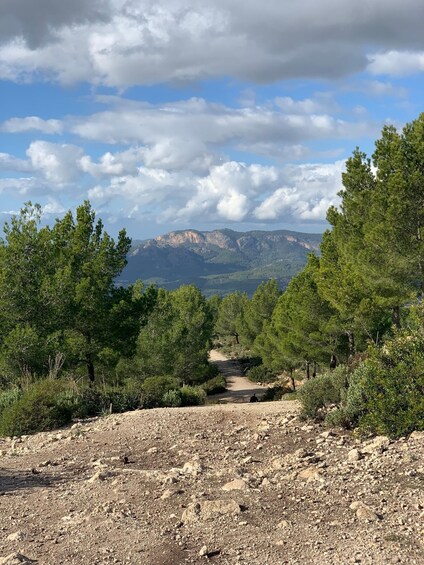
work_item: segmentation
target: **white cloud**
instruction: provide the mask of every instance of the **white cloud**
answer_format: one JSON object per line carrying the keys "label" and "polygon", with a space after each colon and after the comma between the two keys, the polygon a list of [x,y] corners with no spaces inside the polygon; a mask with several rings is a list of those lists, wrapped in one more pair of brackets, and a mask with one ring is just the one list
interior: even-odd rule
{"label": "white cloud", "polygon": [[51,183],[55,183],[60,187],[64,184],[77,180],[82,175],[78,165],[80,160],[83,156],[83,150],[75,145],[63,144],[56,144],[43,141],[33,141],[27,150],[27,154],[30,159],[33,169],[40,172],[45,179]]}
{"label": "white cloud", "polygon": [[0,194],[5,193],[9,194],[13,196],[18,195],[24,197],[35,192],[37,190],[39,183],[37,179],[33,177],[20,177],[18,178],[0,178]]}
{"label": "white cloud", "polygon": [[207,102],[202,99],[193,99],[160,105],[130,102],[123,99],[102,99],[113,105],[112,109],[69,121],[70,131],[82,138],[114,144],[137,144],[144,147],[139,154],[146,166],[178,170],[187,167],[196,172],[205,172],[223,156],[218,153],[220,147],[233,145],[245,151],[290,159],[306,157],[307,151],[304,145],[308,141],[320,139],[346,139],[372,135],[378,131],[374,124],[362,121],[350,122],[324,114],[311,114],[284,112],[279,108],[264,106],[249,108],[234,108]]}
{"label": "white cloud", "polygon": [[407,89],[403,87],[391,84],[393,83],[376,80],[374,80],[369,82],[365,91],[373,95],[378,96],[391,96],[395,97],[404,98],[407,96]]}
{"label": "white cloud", "polygon": [[32,171],[32,167],[30,163],[25,160],[19,159],[7,153],[0,153],[0,170],[7,171],[21,172],[25,172]]}
{"label": "white cloud", "polygon": [[332,164],[310,164],[295,166],[291,165],[283,168],[280,179],[284,181],[284,185],[278,188],[258,205],[254,211],[254,216],[260,220],[312,220],[325,221],[326,213],[330,205],[336,205],[339,200],[337,194],[342,187],[341,182],[341,175],[344,169],[344,161],[337,161]]}
{"label": "white cloud", "polygon": [[35,116],[30,116],[23,118],[12,118],[7,120],[0,126],[0,130],[9,133],[20,133],[33,130],[35,131],[39,131],[46,134],[58,134],[62,133],[62,121],[53,119],[45,120]]}
{"label": "white cloud", "polygon": [[424,51],[405,51],[391,50],[389,51],[372,54],[368,56],[369,61],[368,68],[369,72],[376,75],[383,75],[402,76],[414,74],[424,71]]}

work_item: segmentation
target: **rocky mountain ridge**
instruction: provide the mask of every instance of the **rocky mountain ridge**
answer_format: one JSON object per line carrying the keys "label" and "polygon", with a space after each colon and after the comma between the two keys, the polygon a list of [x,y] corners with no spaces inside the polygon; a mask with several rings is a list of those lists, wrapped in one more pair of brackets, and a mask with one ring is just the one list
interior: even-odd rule
{"label": "rocky mountain ridge", "polygon": [[310,251],[318,251],[321,235],[317,234],[306,234],[283,230],[240,232],[227,229],[208,231],[201,231],[189,229],[169,233],[149,240],[135,241],[128,257],[128,264],[122,273],[119,283],[128,284],[140,278],[148,283],[152,282],[169,289],[175,288],[183,284],[195,284],[207,294],[226,294],[235,290],[246,291],[251,295],[261,281],[276,278],[284,288],[292,276],[298,273],[305,264]]}

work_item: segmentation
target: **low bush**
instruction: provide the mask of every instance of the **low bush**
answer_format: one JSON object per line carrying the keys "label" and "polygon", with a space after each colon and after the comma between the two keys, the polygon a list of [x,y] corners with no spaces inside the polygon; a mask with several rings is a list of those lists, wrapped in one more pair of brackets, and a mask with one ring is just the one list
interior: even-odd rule
{"label": "low bush", "polygon": [[262,402],[271,401],[281,400],[283,396],[287,393],[287,389],[285,387],[279,386],[273,386],[275,387],[271,387],[267,388],[261,399]]}
{"label": "low bush", "polygon": [[205,391],[201,387],[197,387],[183,386],[179,390],[181,397],[181,406],[196,406],[205,404],[206,395]]}
{"label": "low bush", "polygon": [[22,395],[22,389],[16,387],[0,392],[0,416],[4,410],[18,400],[19,400]]}
{"label": "low bush", "polygon": [[50,379],[46,379],[35,383],[17,400],[3,410],[0,417],[0,435],[9,436],[27,434],[55,429],[71,422],[73,409],[66,394],[68,390],[68,384],[63,381],[57,381]]}
{"label": "low bush", "polygon": [[174,391],[180,389],[180,380],[174,377],[164,376],[158,376],[156,377],[149,377],[144,380],[141,387],[142,394],[141,395],[141,403],[143,408],[152,408],[164,406],[164,395],[170,391]]}
{"label": "low bush", "polygon": [[273,382],[277,379],[276,374],[269,369],[263,365],[257,365],[259,366],[254,366],[247,371],[247,376],[251,381],[256,382],[268,383]]}
{"label": "low bush", "polygon": [[319,419],[323,419],[326,413],[326,409],[332,405],[338,405],[345,397],[349,381],[349,371],[346,366],[341,365],[334,370],[318,376],[304,383],[298,394],[302,407],[301,416],[308,418]]}
{"label": "low bush", "polygon": [[367,359],[363,363],[355,372],[346,399],[346,405],[345,410],[348,416],[364,430],[396,437],[406,435],[415,430],[424,430],[424,332],[420,330],[411,335],[400,332],[379,349],[375,347],[370,348]]}
{"label": "low bush", "polygon": [[169,391],[165,393],[162,399],[163,405],[167,407],[180,407],[182,403],[182,399],[181,397],[180,390],[169,390]]}
{"label": "low bush", "polygon": [[226,388],[226,383],[224,375],[219,375],[202,384],[201,387],[207,395],[219,394],[217,393],[225,392]]}

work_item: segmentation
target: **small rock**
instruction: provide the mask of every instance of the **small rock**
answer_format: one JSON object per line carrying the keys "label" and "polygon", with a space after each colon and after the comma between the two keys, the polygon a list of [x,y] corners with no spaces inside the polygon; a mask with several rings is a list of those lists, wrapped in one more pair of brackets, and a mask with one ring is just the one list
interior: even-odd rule
{"label": "small rock", "polygon": [[147,450],[148,455],[149,454],[156,454],[158,452],[158,448],[156,447],[152,447]]}
{"label": "small rock", "polygon": [[356,516],[358,519],[370,521],[375,521],[379,520],[379,516],[367,505],[360,501],[355,501],[350,505],[350,509],[356,511]]}
{"label": "small rock", "polygon": [[277,528],[282,529],[289,528],[291,524],[290,523],[290,522],[286,520],[282,520],[277,524]]}
{"label": "small rock", "polygon": [[7,536],[7,540],[10,541],[21,541],[25,539],[25,535],[24,532],[20,531],[19,531],[12,533]]}
{"label": "small rock", "polygon": [[349,462],[354,462],[359,460],[362,458],[362,454],[358,449],[354,448],[348,452],[348,454],[347,458]]}
{"label": "small rock", "polygon": [[308,468],[303,470],[298,473],[297,477],[306,481],[309,482],[316,480],[320,480],[322,479],[321,474],[321,469],[320,469],[316,467],[310,467]]}
{"label": "small rock", "polygon": [[35,561],[20,553],[16,552],[2,558],[0,558],[0,565],[18,565],[22,563],[32,563]]}
{"label": "small rock", "polygon": [[370,442],[364,445],[361,449],[362,453],[371,454],[377,454],[387,450],[390,443],[390,439],[385,436],[377,436]]}
{"label": "small rock", "polygon": [[246,482],[242,479],[236,479],[234,480],[229,482],[225,484],[222,488],[222,490],[227,491],[240,490],[244,490],[248,488],[248,486]]}
{"label": "small rock", "polygon": [[198,555],[201,557],[207,556],[208,554],[208,549],[206,545],[204,545],[199,551]]}
{"label": "small rock", "polygon": [[104,481],[109,475],[109,473],[107,472],[98,470],[98,471],[86,482],[91,483],[99,481]]}
{"label": "small rock", "polygon": [[188,505],[182,516],[182,521],[185,523],[196,521],[200,519],[205,520],[212,520],[224,515],[235,516],[241,513],[241,508],[239,504],[231,499],[229,500],[221,500],[205,501],[201,503],[195,502]]}
{"label": "small rock", "polygon": [[186,462],[183,467],[181,471],[185,474],[197,475],[203,471],[203,467],[199,461],[192,461],[190,462]]}

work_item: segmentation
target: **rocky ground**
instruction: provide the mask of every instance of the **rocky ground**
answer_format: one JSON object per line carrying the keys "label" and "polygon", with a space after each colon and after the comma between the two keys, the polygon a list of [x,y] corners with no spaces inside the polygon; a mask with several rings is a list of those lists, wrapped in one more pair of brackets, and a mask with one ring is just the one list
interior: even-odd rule
{"label": "rocky ground", "polygon": [[72,564],[122,564],[171,565],[204,563],[262,565],[293,564],[424,564],[424,432],[391,443],[383,437],[361,442],[345,431],[333,432],[299,421],[295,402],[217,405],[195,408],[159,409],[111,416],[77,424],[60,431],[16,439],[0,440],[0,564],[34,562],[45,565]]}

